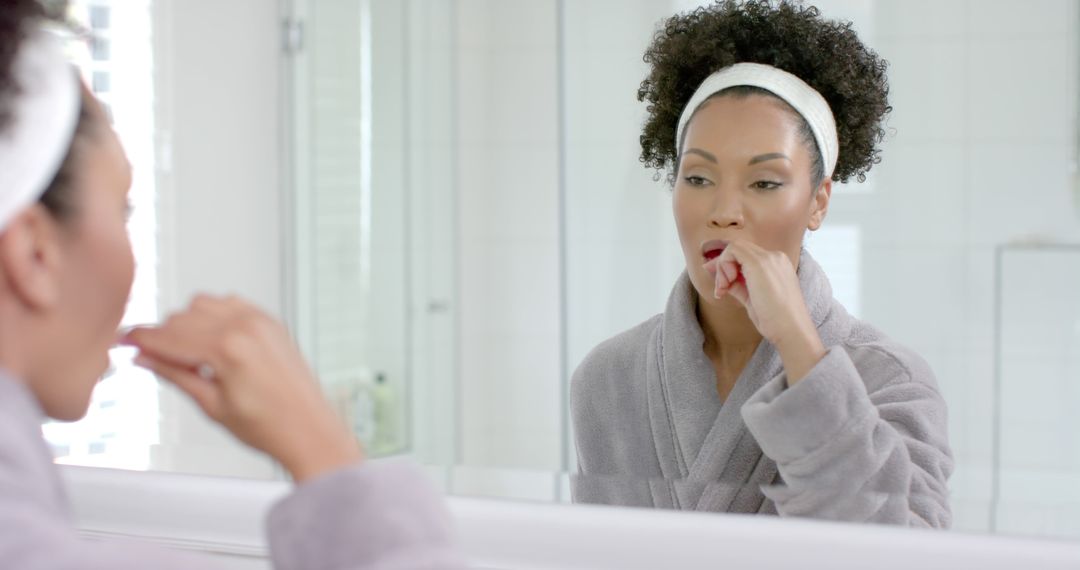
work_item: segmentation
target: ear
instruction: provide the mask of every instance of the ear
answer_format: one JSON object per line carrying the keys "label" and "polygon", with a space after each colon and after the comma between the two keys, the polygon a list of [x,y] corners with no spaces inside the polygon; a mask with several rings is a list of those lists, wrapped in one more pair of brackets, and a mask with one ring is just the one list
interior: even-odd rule
{"label": "ear", "polygon": [[58,304],[61,290],[61,273],[63,257],[61,228],[51,214],[40,204],[34,204],[15,217],[0,234],[0,279],[4,280],[4,286],[31,311],[46,310]]}
{"label": "ear", "polygon": [[823,223],[828,211],[829,202],[831,198],[832,182],[831,178],[826,178],[813,196],[811,203],[811,208],[808,226],[809,231],[815,231],[819,229]]}

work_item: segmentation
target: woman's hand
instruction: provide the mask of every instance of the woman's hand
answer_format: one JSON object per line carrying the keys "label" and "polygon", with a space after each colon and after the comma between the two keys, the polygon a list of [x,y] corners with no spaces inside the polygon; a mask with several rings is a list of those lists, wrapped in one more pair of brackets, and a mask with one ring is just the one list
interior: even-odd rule
{"label": "woman's hand", "polygon": [[729,244],[719,257],[706,263],[705,268],[715,279],[714,295],[718,300],[728,294],[745,307],[751,320],[761,335],[776,347],[784,363],[788,378],[788,384],[792,385],[806,376],[825,355],[826,351],[806,306],[795,269],[788,256],[780,252],[769,251],[749,242],[737,241]]}
{"label": "woman's hand", "polygon": [[315,378],[283,325],[243,300],[202,295],[196,298],[188,309],[172,316],[161,326],[136,328],[121,341],[140,349],[136,362],[168,380],[192,397],[208,416],[225,427],[244,443],[267,453],[280,462],[298,482],[358,461],[362,458],[359,444],[326,402]]}

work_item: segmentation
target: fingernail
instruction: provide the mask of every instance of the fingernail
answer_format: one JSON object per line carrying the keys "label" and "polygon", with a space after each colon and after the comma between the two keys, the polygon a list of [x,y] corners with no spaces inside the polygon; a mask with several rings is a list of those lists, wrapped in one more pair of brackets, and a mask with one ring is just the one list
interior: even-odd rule
{"label": "fingernail", "polygon": [[145,328],[151,325],[132,325],[134,326],[121,327],[116,334],[116,344],[123,346],[133,346],[134,342],[130,335],[139,328]]}

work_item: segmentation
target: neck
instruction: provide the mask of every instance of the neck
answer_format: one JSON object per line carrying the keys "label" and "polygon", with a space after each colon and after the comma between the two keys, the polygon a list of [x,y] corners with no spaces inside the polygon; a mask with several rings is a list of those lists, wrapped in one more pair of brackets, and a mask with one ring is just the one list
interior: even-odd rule
{"label": "neck", "polygon": [[736,352],[741,353],[755,349],[763,338],[754,325],[744,307],[733,298],[729,297],[719,300],[707,301],[699,297],[697,304],[697,316],[704,335],[704,350],[710,358],[715,358],[726,352]]}
{"label": "neck", "polygon": [[3,290],[0,294],[0,368],[15,380],[26,383],[31,361],[33,357],[31,349],[33,343],[30,339],[36,336],[36,330],[28,320],[24,311],[15,303],[8,302],[11,298]]}
{"label": "neck", "polygon": [[8,330],[0,333],[0,368],[9,379],[22,384],[28,384],[27,380],[27,358],[24,352],[21,350],[25,345],[17,334],[8,334]]}

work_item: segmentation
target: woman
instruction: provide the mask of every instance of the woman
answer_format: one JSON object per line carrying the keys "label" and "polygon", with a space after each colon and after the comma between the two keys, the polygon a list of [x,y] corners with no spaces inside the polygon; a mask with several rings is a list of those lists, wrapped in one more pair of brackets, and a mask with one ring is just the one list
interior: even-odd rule
{"label": "woman", "polygon": [[[0,434],[0,559],[4,568],[209,568],[213,561],[179,553],[80,540],[71,523],[60,481],[39,428],[44,416],[71,422],[85,415],[93,386],[105,370],[133,278],[133,258],[125,227],[130,168],[102,109],[77,78],[77,71],[62,57],[60,43],[41,29],[47,15],[35,0],[1,0],[0,5]],[[334,416],[284,328],[242,300],[201,297],[162,326],[136,330],[123,341],[140,348],[139,363],[171,381],[194,398],[201,408],[244,442],[271,455],[289,471],[299,487],[272,510],[268,523],[272,559],[278,568],[457,567],[461,565],[440,500],[417,472],[403,464],[365,465],[355,439]]]}
{"label": "woman", "polygon": [[670,18],[658,31],[644,58],[652,67],[638,94],[649,106],[641,141],[644,164],[672,172],[674,214],[687,269],[674,285],[664,313],[599,345],[585,358],[573,376],[571,403],[580,466],[574,489],[576,501],[698,510],[774,514],[945,528],[950,521],[946,482],[953,466],[946,434],[946,408],[931,370],[920,357],[849,314],[833,299],[827,277],[801,245],[806,232],[820,228],[826,215],[834,182],[862,178],[877,160],[887,102],[886,63],[859,41],[849,25],[824,20],[816,9],[788,2],[726,1]]}

